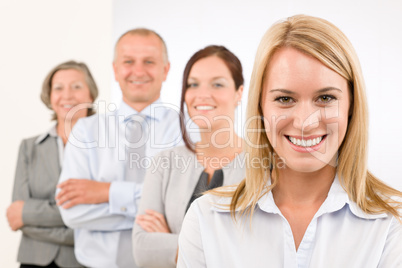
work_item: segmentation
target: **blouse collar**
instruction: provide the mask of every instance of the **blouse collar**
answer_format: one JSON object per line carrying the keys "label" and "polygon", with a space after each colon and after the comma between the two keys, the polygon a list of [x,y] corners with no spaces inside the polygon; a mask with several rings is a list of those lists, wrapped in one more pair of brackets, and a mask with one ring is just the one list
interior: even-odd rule
{"label": "blouse collar", "polygon": [[[341,185],[337,175],[336,175],[329,191],[328,195],[326,199],[319,209],[314,217],[315,218],[327,213],[332,213],[340,210],[344,207],[347,206],[352,213],[357,217],[364,219],[374,219],[385,218],[388,216],[386,213],[376,214],[370,214],[366,213],[359,208],[356,203],[349,199],[348,195]],[[260,198],[257,203],[259,208],[266,213],[270,213],[282,215],[279,209],[275,204],[273,196],[272,191],[270,191]],[[220,212],[231,212],[228,208],[231,202],[231,197],[221,197],[211,209]],[[269,179],[267,185],[272,184]],[[234,188],[231,188],[227,191],[234,190]],[[238,211],[239,209],[235,210]]]}

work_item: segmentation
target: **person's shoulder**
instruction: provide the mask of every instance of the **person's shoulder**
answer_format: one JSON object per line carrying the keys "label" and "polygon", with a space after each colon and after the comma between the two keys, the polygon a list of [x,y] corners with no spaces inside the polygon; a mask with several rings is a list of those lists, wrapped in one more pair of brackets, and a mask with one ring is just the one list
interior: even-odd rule
{"label": "person's shoulder", "polygon": [[99,114],[97,113],[90,116],[79,118],[76,125],[85,127],[85,126],[89,127],[95,125],[93,124],[98,124],[105,121],[106,114]]}
{"label": "person's shoulder", "polygon": [[49,131],[48,131],[38,135],[33,136],[26,138],[25,138],[21,141],[21,145],[28,146],[34,146],[42,143],[49,139],[49,135],[50,137]]}
{"label": "person's shoulder", "polygon": [[163,157],[174,158],[177,156],[184,156],[193,155],[193,153],[188,149],[184,146],[176,146],[162,151],[155,155],[155,157]]}
{"label": "person's shoulder", "polygon": [[37,143],[38,138],[42,135],[37,135],[32,137],[26,138],[24,138],[21,142],[19,148],[20,148],[20,152],[24,152],[26,153],[30,151],[34,150],[35,147]]}
{"label": "person's shoulder", "polygon": [[246,164],[247,163],[244,152],[239,152],[241,153],[237,153],[235,158],[227,165],[222,168],[223,171],[225,175],[224,178],[224,185],[227,185],[236,184],[243,180],[245,178]]}
{"label": "person's shoulder", "polygon": [[[390,215],[396,223],[398,225],[402,227],[402,196],[392,196],[391,199],[395,208],[399,215],[399,217],[392,215],[392,216]],[[402,232],[402,229],[401,230]]]}
{"label": "person's shoulder", "polygon": [[102,131],[105,127],[106,123],[106,119],[105,114],[95,114],[90,116],[81,118],[77,121],[73,127],[68,140],[68,145],[71,144],[79,148],[88,148],[88,146],[92,148],[97,147],[93,145],[99,140],[99,136],[106,131]]}
{"label": "person's shoulder", "polygon": [[22,140],[20,143],[20,150],[27,152],[34,150],[39,146],[39,147],[44,144],[46,144],[49,140],[49,136],[50,136],[48,132],[46,132],[40,135],[37,135],[22,139]]}
{"label": "person's shoulder", "polygon": [[236,153],[236,155],[232,162],[233,166],[236,168],[241,167],[239,168],[245,169],[246,165],[246,164],[249,160],[248,152],[247,154],[245,151],[241,151],[241,152]]}
{"label": "person's shoulder", "polygon": [[179,163],[177,162],[183,163],[180,161],[185,161],[187,164],[190,158],[194,158],[194,154],[190,151],[184,146],[177,146],[164,150],[163,150],[158,153],[152,158],[155,159],[151,162],[155,164],[166,163],[170,163],[168,164],[171,168],[176,169],[178,169],[173,167],[177,167],[178,166],[173,163]]}
{"label": "person's shoulder", "polygon": [[41,135],[35,135],[37,136],[27,137],[29,138],[25,138],[21,141],[21,145],[22,143],[29,144],[35,144],[35,143]]}
{"label": "person's shoulder", "polygon": [[177,146],[170,149],[170,150],[173,154],[180,155],[194,155],[194,153],[189,150],[186,146],[182,145],[181,146]]}
{"label": "person's shoulder", "polygon": [[92,115],[87,117],[83,117],[79,119],[72,129],[72,133],[75,135],[82,136],[88,136],[86,135],[94,136],[92,135],[98,136],[99,132],[100,129],[104,129],[106,127],[107,121],[107,114],[94,114]]}
{"label": "person's shoulder", "polygon": [[234,191],[237,188],[234,186],[225,186],[217,189],[220,193],[215,192],[213,193],[208,193],[198,198],[193,202],[192,206],[195,206],[195,210],[196,209],[203,214],[209,214],[217,212],[222,213],[230,213],[230,206],[232,199],[230,193]]}
{"label": "person's shoulder", "polygon": [[226,203],[225,201],[226,198],[216,194],[211,193],[207,193],[196,199],[197,203],[201,204],[202,205],[209,204],[207,205],[211,208],[222,203]]}
{"label": "person's shoulder", "polygon": [[156,111],[158,116],[165,121],[165,120],[169,120],[171,121],[176,120],[174,121],[179,120],[179,112],[174,105],[167,103],[160,102],[160,103],[153,104],[156,105]]}
{"label": "person's shoulder", "polygon": [[203,215],[210,214],[216,203],[220,198],[217,196],[210,193],[206,193],[208,194],[205,194],[193,201],[189,209],[189,210],[193,210],[196,214]]}

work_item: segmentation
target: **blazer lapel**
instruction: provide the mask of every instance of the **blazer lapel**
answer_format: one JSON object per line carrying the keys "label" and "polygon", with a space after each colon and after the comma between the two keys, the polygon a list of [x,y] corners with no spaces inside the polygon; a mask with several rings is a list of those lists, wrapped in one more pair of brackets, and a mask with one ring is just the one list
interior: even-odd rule
{"label": "blazer lapel", "polygon": [[190,201],[196,186],[200,178],[201,174],[204,169],[204,168],[198,161],[195,169],[192,173],[187,175],[185,178],[187,181],[187,188],[183,193],[183,200],[186,201],[182,203],[183,208],[179,211],[183,211],[185,216],[187,207]]}
{"label": "blazer lapel", "polygon": [[56,138],[54,137],[48,136],[45,140],[38,145],[38,148],[40,152],[40,161],[42,164],[45,170],[48,172],[49,178],[58,178],[60,175],[61,170],[58,151]]}

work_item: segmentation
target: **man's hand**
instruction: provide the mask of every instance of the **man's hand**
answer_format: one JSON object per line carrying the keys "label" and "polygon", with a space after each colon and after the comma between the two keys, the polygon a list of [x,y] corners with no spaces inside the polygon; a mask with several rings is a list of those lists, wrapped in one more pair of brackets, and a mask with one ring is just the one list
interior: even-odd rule
{"label": "man's hand", "polygon": [[145,231],[150,232],[152,232],[171,233],[171,232],[167,224],[164,216],[160,213],[153,210],[146,210],[144,215],[137,215],[136,219],[136,223],[140,225]]}
{"label": "man's hand", "polygon": [[109,202],[109,193],[110,183],[103,182],[99,182],[87,179],[69,179],[61,183],[57,187],[61,189],[61,190],[56,197],[57,205],[61,206],[65,209],[68,209],[76,205],[83,204],[96,204]]}
{"label": "man's hand", "polygon": [[20,200],[16,200],[18,201],[15,201],[8,207],[7,212],[6,214],[9,225],[13,231],[16,231],[22,227],[23,227],[24,224],[22,218],[22,214],[24,203],[24,201]]}

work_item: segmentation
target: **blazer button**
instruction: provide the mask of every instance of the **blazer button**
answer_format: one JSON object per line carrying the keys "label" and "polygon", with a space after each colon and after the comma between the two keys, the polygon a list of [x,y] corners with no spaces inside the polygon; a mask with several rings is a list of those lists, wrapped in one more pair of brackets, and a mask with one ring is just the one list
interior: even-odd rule
{"label": "blazer button", "polygon": [[126,207],[122,207],[120,208],[121,212],[126,212],[127,210],[127,208]]}

